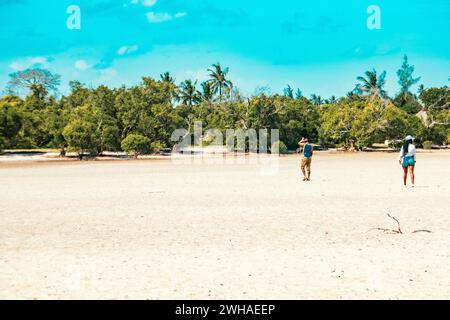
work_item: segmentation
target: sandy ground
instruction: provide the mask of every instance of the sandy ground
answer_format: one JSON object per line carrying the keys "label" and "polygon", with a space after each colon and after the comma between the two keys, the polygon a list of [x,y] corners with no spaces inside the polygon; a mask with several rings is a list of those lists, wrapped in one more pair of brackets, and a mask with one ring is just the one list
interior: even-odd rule
{"label": "sandy ground", "polygon": [[[298,170],[298,156],[281,157],[279,173],[265,176],[255,164],[217,165],[175,165],[170,161],[67,162],[59,163],[0,163],[0,299],[41,299],[273,299],[361,299],[450,298],[450,151],[418,154],[416,189],[404,189],[401,184],[401,170],[396,160],[397,154],[377,153],[345,154],[317,153],[313,163],[313,182],[302,182]],[[387,234],[371,228],[398,228],[387,212],[400,221],[403,234]],[[419,229],[427,229],[433,233],[410,233]]]}

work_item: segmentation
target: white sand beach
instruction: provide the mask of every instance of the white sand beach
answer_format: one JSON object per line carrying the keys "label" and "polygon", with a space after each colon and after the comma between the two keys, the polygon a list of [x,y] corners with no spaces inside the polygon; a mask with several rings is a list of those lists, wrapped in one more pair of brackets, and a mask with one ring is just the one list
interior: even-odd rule
{"label": "white sand beach", "polygon": [[[174,165],[170,160],[148,161],[19,162],[0,162],[0,299],[383,299],[450,299],[450,151],[421,152],[417,155],[416,189],[402,187],[402,171],[397,162],[397,153],[340,153],[318,152],[313,161],[312,182],[301,182],[298,156],[281,157],[278,174],[264,176],[255,165]],[[387,213],[399,220],[403,234],[389,234],[372,228],[398,229]],[[416,230],[428,230],[432,232],[411,233]]]}

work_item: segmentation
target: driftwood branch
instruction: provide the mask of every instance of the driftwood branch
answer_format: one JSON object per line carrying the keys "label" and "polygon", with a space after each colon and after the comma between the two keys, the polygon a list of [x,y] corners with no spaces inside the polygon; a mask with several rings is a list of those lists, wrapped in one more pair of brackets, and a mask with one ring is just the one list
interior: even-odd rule
{"label": "driftwood branch", "polygon": [[373,228],[368,231],[376,230],[379,231],[383,231],[384,233],[393,234],[398,234],[400,233],[396,230],[389,229],[383,228]]}
{"label": "driftwood branch", "polygon": [[432,231],[428,230],[416,230],[412,232],[413,234],[416,233],[424,232],[425,233],[432,233]]}
{"label": "driftwood branch", "polygon": [[[397,224],[397,230],[384,228],[373,228],[368,231],[376,230],[379,231],[383,231],[384,233],[395,234],[403,234],[403,230],[402,232],[401,227],[399,220],[389,214],[387,214],[388,217],[394,220]],[[412,232],[413,234],[418,233],[424,232],[425,233],[432,233],[432,231],[423,229],[419,230],[416,230]]]}
{"label": "driftwood branch", "polygon": [[[387,214],[388,217],[392,219],[397,223],[398,229],[396,232],[400,234],[402,234],[403,233],[400,226],[400,222],[394,217],[389,214]],[[393,231],[395,231],[394,229]]]}

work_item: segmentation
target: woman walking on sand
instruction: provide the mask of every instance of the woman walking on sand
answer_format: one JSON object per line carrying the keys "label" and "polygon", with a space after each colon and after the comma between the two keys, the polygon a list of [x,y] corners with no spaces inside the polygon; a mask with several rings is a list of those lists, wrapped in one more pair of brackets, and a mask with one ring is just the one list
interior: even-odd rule
{"label": "woman walking on sand", "polygon": [[411,182],[413,189],[415,186],[415,179],[414,172],[416,160],[416,148],[413,142],[414,138],[409,135],[404,140],[403,146],[400,151],[399,162],[403,169],[403,178],[404,186],[407,187],[407,182],[408,170],[411,178]]}

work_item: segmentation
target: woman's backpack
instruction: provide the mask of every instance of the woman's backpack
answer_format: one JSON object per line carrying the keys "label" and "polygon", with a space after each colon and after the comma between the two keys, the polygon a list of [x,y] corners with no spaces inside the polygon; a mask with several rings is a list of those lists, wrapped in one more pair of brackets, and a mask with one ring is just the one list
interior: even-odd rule
{"label": "woman's backpack", "polygon": [[307,143],[304,147],[303,151],[303,155],[307,158],[310,158],[312,155],[312,145],[308,144]]}

